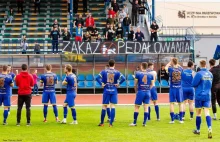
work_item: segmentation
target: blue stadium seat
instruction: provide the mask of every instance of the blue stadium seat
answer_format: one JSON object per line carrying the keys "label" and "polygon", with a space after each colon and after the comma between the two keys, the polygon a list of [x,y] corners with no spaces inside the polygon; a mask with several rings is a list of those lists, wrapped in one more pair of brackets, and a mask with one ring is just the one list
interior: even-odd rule
{"label": "blue stadium seat", "polygon": [[127,84],[125,80],[120,86],[122,88],[126,88],[127,86]]}
{"label": "blue stadium seat", "polygon": [[96,80],[95,85],[96,88],[101,88],[101,86]]}
{"label": "blue stadium seat", "polygon": [[134,87],[134,80],[130,80],[129,82],[128,80],[128,86],[130,87]]}
{"label": "blue stadium seat", "polygon": [[57,75],[57,80],[60,81],[61,81],[61,79],[60,75]]}
{"label": "blue stadium seat", "polygon": [[158,80],[156,80],[155,85],[156,87],[160,87],[160,84]]}
{"label": "blue stadium seat", "polygon": [[92,74],[88,74],[86,77],[86,80],[89,81],[93,81],[94,79],[93,75]]}
{"label": "blue stadium seat", "polygon": [[161,87],[169,87],[169,83],[165,80],[161,80]]}
{"label": "blue stadium seat", "polygon": [[77,78],[79,82],[80,81],[85,81],[85,76],[81,74],[79,74]]}
{"label": "blue stadium seat", "polygon": [[79,81],[78,84],[79,89],[80,88],[84,88],[85,86],[85,85],[84,81]]}
{"label": "blue stadium seat", "polygon": [[127,79],[128,80],[134,80],[134,76],[132,74],[128,74]]}
{"label": "blue stadium seat", "polygon": [[93,88],[94,86],[94,85],[93,81],[87,81],[86,84],[86,88]]}

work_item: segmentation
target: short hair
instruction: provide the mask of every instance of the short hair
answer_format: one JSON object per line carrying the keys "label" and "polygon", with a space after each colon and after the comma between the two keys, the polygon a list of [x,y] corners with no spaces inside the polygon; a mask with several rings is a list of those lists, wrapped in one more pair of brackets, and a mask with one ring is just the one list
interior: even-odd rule
{"label": "short hair", "polygon": [[177,65],[178,63],[178,59],[177,58],[173,58],[172,61],[174,65]]}
{"label": "short hair", "polygon": [[6,65],[9,67],[11,67],[11,65]]}
{"label": "short hair", "polygon": [[216,62],[216,60],[214,59],[210,59],[209,62],[210,65],[214,66]]}
{"label": "short hair", "polygon": [[109,68],[109,65],[104,66],[108,68]]}
{"label": "short hair", "polygon": [[69,64],[68,63],[65,67],[68,72],[72,72],[72,66]]}
{"label": "short hair", "polygon": [[76,69],[72,69],[72,73],[74,74],[78,73],[76,71]]}
{"label": "short hair", "polygon": [[22,71],[26,71],[28,66],[26,65],[28,64],[22,64],[21,69],[22,67]]}
{"label": "short hair", "polygon": [[52,66],[49,64],[47,64],[45,68],[46,68],[47,71],[52,70]]}
{"label": "short hair", "polygon": [[200,66],[203,67],[207,66],[206,65],[206,61],[205,60],[201,60],[200,62]]}
{"label": "short hair", "polygon": [[153,66],[153,63],[149,62],[148,65],[148,67]]}
{"label": "short hair", "polygon": [[148,65],[147,62],[143,62],[141,63],[142,69],[147,69]]}
{"label": "short hair", "polygon": [[194,63],[191,61],[189,61],[187,65],[188,67],[192,67]]}
{"label": "short hair", "polygon": [[163,63],[162,62],[161,67],[166,65]]}
{"label": "short hair", "polygon": [[110,61],[109,59],[109,67],[113,67],[115,64],[115,60],[111,59]]}
{"label": "short hair", "polygon": [[8,68],[9,67],[5,65],[4,64],[2,68],[4,72],[6,72]]}

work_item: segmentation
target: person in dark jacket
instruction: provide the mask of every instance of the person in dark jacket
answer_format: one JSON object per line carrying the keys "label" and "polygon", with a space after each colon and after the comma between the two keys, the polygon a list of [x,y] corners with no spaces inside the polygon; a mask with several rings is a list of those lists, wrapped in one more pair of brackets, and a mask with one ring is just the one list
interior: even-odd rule
{"label": "person in dark jacket", "polygon": [[121,37],[123,40],[123,32],[124,34],[123,29],[121,26],[121,22],[120,24],[119,22],[118,27],[116,30],[116,37]]}
{"label": "person in dark jacket", "polygon": [[6,22],[7,24],[9,20],[10,22],[11,23],[14,18],[14,13],[13,8],[10,7],[10,9],[7,14],[7,18]]}
{"label": "person in dark jacket", "polygon": [[216,100],[217,102],[220,107],[220,65],[215,66],[216,61],[213,59],[212,58],[209,62],[211,70],[210,68],[210,71],[212,73],[213,77],[213,79],[211,93],[211,100],[212,106],[213,116],[214,114],[213,120],[217,120],[217,115]]}
{"label": "person in dark jacket", "polygon": [[73,0],[73,13],[77,13],[78,9],[78,4],[79,0]]}
{"label": "person in dark jacket", "polygon": [[146,11],[150,10],[143,5],[145,4],[141,4],[138,9],[139,19],[139,26],[141,26],[141,23],[144,28],[145,20],[146,12],[144,11],[148,10]]}
{"label": "person in dark jacket", "polygon": [[106,37],[108,41],[113,41],[113,40],[115,37],[115,31],[112,24],[111,26],[110,24],[110,28],[107,32],[107,37]]}
{"label": "person in dark jacket", "polygon": [[130,32],[130,28],[129,28],[131,24],[131,19],[129,18],[129,14],[127,14],[127,15],[123,20],[123,28],[124,34],[125,36],[127,31],[129,33]]}
{"label": "person in dark jacket", "polygon": [[145,39],[144,35],[140,30],[140,26],[139,28],[138,26],[137,31],[135,34],[135,39],[138,41],[143,41]]}
{"label": "person in dark jacket", "polygon": [[52,39],[52,51],[54,55],[54,51],[56,48],[56,52],[58,55],[58,44],[60,36],[60,34],[56,27],[55,26],[52,32],[51,30],[50,36]]}
{"label": "person in dark jacket", "polygon": [[40,54],[40,44],[36,42],[35,41],[34,54]]}
{"label": "person in dark jacket", "polygon": [[83,12],[87,12],[87,0],[83,0]]}
{"label": "person in dark jacket", "polygon": [[63,40],[64,41],[70,41],[71,35],[69,31],[68,32],[67,28],[64,28],[64,30],[62,34]]}
{"label": "person in dark jacket", "polygon": [[127,40],[129,41],[133,41],[135,38],[135,34],[132,26],[131,25],[130,30],[128,33],[128,37]]}
{"label": "person in dark jacket", "polygon": [[151,33],[150,38],[151,43],[154,39],[154,42],[157,42],[158,41],[158,37],[157,32],[159,28],[159,27],[156,22],[155,19],[150,27],[150,29]]}
{"label": "person in dark jacket", "polygon": [[34,0],[35,8],[35,12],[36,14],[36,9],[38,9],[38,13],[40,14],[40,0]]}
{"label": "person in dark jacket", "polygon": [[115,11],[117,13],[119,10],[119,4],[115,1],[117,0],[113,0],[112,4],[111,2],[111,7],[113,7],[113,11]]}
{"label": "person in dark jacket", "polygon": [[24,102],[26,107],[27,127],[31,125],[31,108],[30,110],[31,104],[31,98],[32,88],[30,88],[34,86],[34,81],[32,75],[29,74],[27,70],[28,70],[28,66],[26,64],[22,64],[21,68],[22,70],[22,72],[16,76],[15,80],[16,84],[18,87],[18,96],[17,103],[18,101],[17,107],[18,105],[17,112],[17,126],[20,126],[21,114],[22,109]]}
{"label": "person in dark jacket", "polygon": [[17,2],[18,13],[20,13],[20,9],[21,11],[22,16],[23,14],[23,6],[24,0],[16,0]]}
{"label": "person in dark jacket", "polygon": [[160,80],[164,80],[168,81],[169,77],[169,75],[165,68],[165,65],[163,64],[161,64],[161,68],[159,71],[158,69],[157,78],[160,83]]}
{"label": "person in dark jacket", "polygon": [[80,23],[83,28],[84,26],[84,19],[82,18],[82,14],[79,14],[79,17],[75,19],[77,20],[74,21],[74,27],[77,27]]}
{"label": "person in dark jacket", "polygon": [[136,0],[135,2],[131,2],[131,0],[128,1],[131,3],[132,7],[132,26],[137,26],[137,15],[139,7],[138,1]]}

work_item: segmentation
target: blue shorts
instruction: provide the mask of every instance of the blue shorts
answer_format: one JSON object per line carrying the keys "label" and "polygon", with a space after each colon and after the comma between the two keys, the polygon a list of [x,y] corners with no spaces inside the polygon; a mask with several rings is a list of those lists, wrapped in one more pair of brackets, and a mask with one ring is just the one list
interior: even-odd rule
{"label": "blue shorts", "polygon": [[200,108],[210,108],[211,106],[211,101],[203,101],[195,100],[195,108],[199,109]]}
{"label": "blue shorts", "polygon": [[49,100],[51,104],[56,104],[56,97],[55,92],[43,92],[42,99],[42,103],[45,104],[49,103]]}
{"label": "blue shorts", "polygon": [[108,103],[117,104],[118,102],[118,93],[114,91],[115,92],[110,92],[104,91],[103,96],[102,104],[110,104]]}
{"label": "blue shorts", "polygon": [[157,101],[158,97],[157,99],[157,88],[154,86],[151,90],[151,100],[153,101]]}
{"label": "blue shorts", "polygon": [[169,97],[170,103],[179,102],[177,103],[182,103],[183,101],[183,93],[182,88],[172,88],[170,87],[169,93]]}
{"label": "blue shorts", "polygon": [[63,102],[66,104],[70,107],[74,107],[75,106],[75,102],[76,92],[67,92],[65,101]]}
{"label": "blue shorts", "polygon": [[150,98],[151,96],[150,91],[138,91],[136,95],[135,105],[142,105],[142,103],[147,104],[151,103],[150,102]]}
{"label": "blue shorts", "polygon": [[11,101],[11,96],[9,95],[4,94],[0,94],[0,107],[2,104],[2,102],[4,106],[11,106],[11,102],[10,99]]}
{"label": "blue shorts", "polygon": [[183,91],[183,96],[184,100],[194,100],[195,93],[194,88],[190,87],[191,88],[185,88],[184,86]]}

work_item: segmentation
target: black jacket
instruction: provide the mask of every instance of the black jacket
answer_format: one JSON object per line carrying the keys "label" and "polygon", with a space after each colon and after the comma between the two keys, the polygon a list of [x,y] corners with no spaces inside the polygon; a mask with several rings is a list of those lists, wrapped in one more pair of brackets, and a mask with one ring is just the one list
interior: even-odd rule
{"label": "black jacket", "polygon": [[125,17],[123,20],[123,25],[125,26],[129,26],[131,23],[131,19],[129,17]]}
{"label": "black jacket", "polygon": [[220,88],[219,89],[220,85],[220,65],[219,65],[217,66],[216,66],[210,69],[211,74],[212,72],[213,78],[212,87],[218,86],[219,90]]}
{"label": "black jacket", "polygon": [[128,1],[131,3],[132,7],[132,13],[137,14],[139,8],[139,4],[135,4],[135,2],[131,2],[131,0]]}

